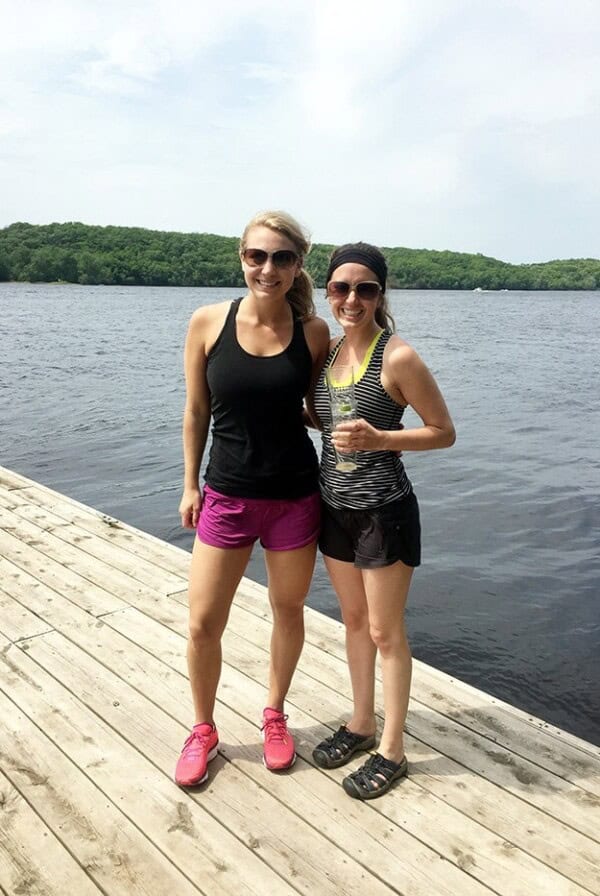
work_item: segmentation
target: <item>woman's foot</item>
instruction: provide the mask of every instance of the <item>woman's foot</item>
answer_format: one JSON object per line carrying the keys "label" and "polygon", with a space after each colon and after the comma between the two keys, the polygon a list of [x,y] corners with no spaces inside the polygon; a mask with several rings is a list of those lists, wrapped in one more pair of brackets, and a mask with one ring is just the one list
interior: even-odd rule
{"label": "woman's foot", "polygon": [[263,724],[261,728],[264,742],[263,762],[268,770],[285,770],[294,764],[296,757],[295,747],[293,738],[288,729],[286,724],[288,716],[278,710],[266,707],[263,712]]}
{"label": "woman's foot", "polygon": [[177,764],[175,774],[175,782],[182,787],[190,787],[203,783],[208,777],[207,764],[217,755],[218,739],[217,729],[213,723],[199,723],[194,726],[189,736],[186,740]]}
{"label": "woman's foot", "polygon": [[354,733],[343,725],[332,735],[317,745],[312,754],[315,763],[322,768],[336,768],[343,765],[358,751],[371,749],[375,743],[375,735],[366,735]]}
{"label": "woman's foot", "polygon": [[342,785],[346,793],[353,798],[364,800],[376,798],[387,792],[392,786],[395,781],[407,775],[408,764],[405,756],[398,764],[378,753],[370,756],[360,768],[343,779]]}

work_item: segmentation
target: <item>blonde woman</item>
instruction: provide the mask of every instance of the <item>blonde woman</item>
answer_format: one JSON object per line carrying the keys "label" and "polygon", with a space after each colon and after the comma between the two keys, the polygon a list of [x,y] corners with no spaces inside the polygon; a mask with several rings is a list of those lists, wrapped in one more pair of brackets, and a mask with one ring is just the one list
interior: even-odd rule
{"label": "blonde woman", "polygon": [[[208,777],[207,764],[217,753],[218,735],[213,712],[221,669],[221,639],[235,593],[257,538],[263,547],[273,619],[268,693],[262,719],[265,766],[274,770],[290,767],[296,759],[293,739],[287,727],[284,703],[304,642],[303,607],[313,573],[320,518],[317,456],[303,420],[303,402],[310,404],[315,381],[327,353],[329,337],[326,323],[315,316],[311,280],[302,265],[311,244],[296,220],[282,212],[265,212],[254,217],[245,228],[238,250],[247,290],[241,298],[196,309],[191,319],[185,347],[186,400],[183,425],[185,479],[180,511],[183,527],[196,529],[189,580],[189,633],[187,659],[196,720],[176,765],[175,780],[182,787],[200,784]],[[212,419],[212,441],[203,489],[199,483],[200,467]]]}

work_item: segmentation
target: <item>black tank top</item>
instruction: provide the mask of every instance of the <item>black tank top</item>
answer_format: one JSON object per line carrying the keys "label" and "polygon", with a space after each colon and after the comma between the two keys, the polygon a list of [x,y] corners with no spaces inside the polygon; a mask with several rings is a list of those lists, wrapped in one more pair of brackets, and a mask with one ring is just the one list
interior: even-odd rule
{"label": "black tank top", "polygon": [[237,340],[235,319],[242,298],[232,303],[222,331],[207,357],[207,380],[210,392],[213,423],[211,448],[205,479],[212,488],[224,494],[251,498],[292,499],[306,496],[318,490],[318,457],[302,419],[303,398],[309,389],[313,359],[306,342],[301,321],[294,319],[292,340],[285,350],[274,356],[262,357],[251,355],[242,348]]}

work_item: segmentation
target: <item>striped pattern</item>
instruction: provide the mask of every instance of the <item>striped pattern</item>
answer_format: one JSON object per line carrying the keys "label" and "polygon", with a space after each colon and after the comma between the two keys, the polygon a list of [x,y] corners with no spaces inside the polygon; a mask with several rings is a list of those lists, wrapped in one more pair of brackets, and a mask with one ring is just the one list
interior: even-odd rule
{"label": "striped pattern", "polygon": [[[315,406],[323,428],[320,482],[321,493],[326,502],[335,508],[366,509],[395,501],[409,494],[412,488],[401,459],[397,454],[387,451],[364,451],[357,454],[358,469],[351,473],[336,471],[335,466],[335,455],[331,441],[332,422],[324,369],[317,383],[315,395]],[[366,370],[360,370],[355,385],[358,415],[376,428],[382,430],[398,429],[405,409],[394,401],[384,389],[381,383],[381,373],[384,349],[392,334],[389,330],[383,330],[376,344]],[[330,352],[326,362],[326,368],[332,365],[345,337]]]}

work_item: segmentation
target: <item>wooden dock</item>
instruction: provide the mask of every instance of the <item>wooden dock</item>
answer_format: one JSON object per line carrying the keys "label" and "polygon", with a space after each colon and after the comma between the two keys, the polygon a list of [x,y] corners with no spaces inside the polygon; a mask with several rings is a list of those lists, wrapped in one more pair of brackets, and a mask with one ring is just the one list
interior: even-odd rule
{"label": "wooden dock", "polygon": [[417,661],[407,731],[408,777],[383,798],[366,804],[347,798],[339,784],[345,770],[322,772],[311,761],[312,746],[335,727],[351,706],[341,624],[307,608],[307,641],[286,706],[300,755],[293,769],[276,775],[264,769],[258,721],[265,695],[270,627],[265,588],[245,578],[238,592],[224,642],[225,662],[216,713],[221,742],[206,785],[185,793],[172,782],[174,765],[190,723],[191,705],[186,672],[186,579],[190,554],[0,467],[0,891],[6,896],[226,896],[345,896],[491,896],[582,896],[600,893],[600,749],[555,728]]}

